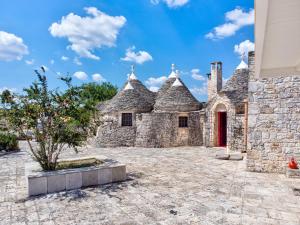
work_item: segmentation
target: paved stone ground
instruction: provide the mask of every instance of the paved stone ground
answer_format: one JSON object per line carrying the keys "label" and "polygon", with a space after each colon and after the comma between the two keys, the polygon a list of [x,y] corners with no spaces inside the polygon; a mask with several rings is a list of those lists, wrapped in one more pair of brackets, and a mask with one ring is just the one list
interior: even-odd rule
{"label": "paved stone ground", "polygon": [[[251,173],[245,171],[245,161],[221,161],[214,158],[216,149],[210,149],[202,147],[188,147],[164,149],[125,148],[103,149],[84,148],[80,150],[80,155],[99,154],[108,156],[127,164],[129,178],[126,182],[74,191],[58,193],[34,198],[26,199],[26,183],[24,173],[24,163],[31,160],[24,146],[21,152],[0,157],[0,224],[25,224],[32,225],[39,224],[46,225],[85,224],[114,224],[131,225],[140,224],[144,225],[153,224],[202,224],[206,225],[215,224],[234,225],[238,224],[245,225],[251,224],[260,225],[268,224],[273,225],[281,224],[288,225],[295,225],[300,224],[300,197],[293,194],[292,187],[300,186],[299,180],[287,179],[284,175]],[[71,152],[64,155],[66,157],[73,154]]]}

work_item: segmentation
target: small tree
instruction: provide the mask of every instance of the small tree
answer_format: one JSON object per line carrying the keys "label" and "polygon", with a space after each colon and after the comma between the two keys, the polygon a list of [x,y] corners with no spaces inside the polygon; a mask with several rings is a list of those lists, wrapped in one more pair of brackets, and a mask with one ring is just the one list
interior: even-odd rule
{"label": "small tree", "polygon": [[[7,119],[11,127],[20,134],[25,137],[33,157],[41,166],[45,170],[55,170],[57,166],[57,161],[61,153],[66,146],[73,148],[77,153],[77,147],[81,145],[86,139],[87,134],[90,127],[90,111],[94,110],[93,106],[88,106],[80,99],[80,90],[72,86],[70,77],[59,78],[67,85],[67,91],[63,92],[56,90],[49,90],[47,81],[44,71],[40,72],[36,70],[38,81],[34,82],[29,88],[24,89],[24,94],[17,95],[5,92],[1,95],[1,100],[3,108],[2,112]],[[28,131],[32,131],[38,142],[36,147],[33,145],[27,134]]]}
{"label": "small tree", "polygon": [[101,125],[102,122],[101,117],[101,112],[98,111],[96,106],[99,102],[103,102],[112,98],[117,94],[117,87],[112,85],[111,83],[105,82],[101,84],[93,83],[87,83],[77,87],[79,92],[80,100],[85,107],[86,112],[89,112],[90,123],[91,125],[89,131],[90,136],[96,135],[97,127]]}

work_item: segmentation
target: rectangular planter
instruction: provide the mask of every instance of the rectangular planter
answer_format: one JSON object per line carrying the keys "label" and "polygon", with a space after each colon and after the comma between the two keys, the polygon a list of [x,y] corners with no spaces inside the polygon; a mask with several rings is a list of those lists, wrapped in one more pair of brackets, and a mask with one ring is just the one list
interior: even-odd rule
{"label": "rectangular planter", "polygon": [[286,175],[288,178],[300,178],[300,169],[293,169],[287,168]]}
{"label": "rectangular planter", "polygon": [[110,160],[102,156],[94,156],[90,157],[71,159],[65,159],[66,161],[75,160],[80,160],[92,158],[104,162],[98,166],[94,166],[78,168],[53,171],[46,172],[42,170],[38,163],[35,162],[31,163],[27,163],[25,166],[25,172],[27,177],[28,191],[28,196],[32,196],[63,191],[77,189],[84,187],[106,184],[114,182],[118,182],[126,180],[126,166],[117,162],[117,161]]}

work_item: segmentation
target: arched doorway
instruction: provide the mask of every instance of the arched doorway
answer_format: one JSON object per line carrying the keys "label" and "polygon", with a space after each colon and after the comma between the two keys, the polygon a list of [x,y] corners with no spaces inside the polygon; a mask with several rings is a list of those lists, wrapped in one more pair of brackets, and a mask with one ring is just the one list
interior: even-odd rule
{"label": "arched doorway", "polygon": [[226,108],[224,104],[218,104],[215,110],[215,119],[214,124],[215,130],[214,135],[215,133],[215,140],[214,142],[216,147],[226,147],[227,143],[227,112]]}

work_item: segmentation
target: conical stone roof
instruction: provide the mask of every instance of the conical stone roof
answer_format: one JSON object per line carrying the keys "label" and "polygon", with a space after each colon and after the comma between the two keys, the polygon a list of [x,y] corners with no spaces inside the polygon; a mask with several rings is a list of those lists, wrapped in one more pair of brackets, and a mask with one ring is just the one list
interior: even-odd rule
{"label": "conical stone roof", "polygon": [[172,84],[168,79],[169,83],[169,85],[168,83],[169,88],[165,87],[166,88],[156,100],[155,104],[154,105],[154,110],[157,111],[174,111],[183,112],[196,111],[201,109],[201,105],[195,98],[184,84],[179,78],[175,78]]}
{"label": "conical stone roof", "polygon": [[158,92],[157,91],[156,98],[157,100],[161,98],[167,91],[172,85],[175,81],[177,77],[180,81],[180,78],[178,78],[178,74],[175,71],[175,64],[172,64],[171,68],[171,72],[166,81],[161,87]]}
{"label": "conical stone roof", "polygon": [[126,111],[143,112],[147,112],[151,111],[153,107],[153,103],[149,102],[148,101],[145,97],[138,89],[134,87],[133,83],[132,82],[134,81],[131,81],[127,82],[124,88],[114,97],[110,100],[108,104],[104,107],[103,112],[107,113],[111,112]]}
{"label": "conical stone roof", "polygon": [[142,82],[137,79],[133,79],[126,82],[123,88],[125,88],[129,81],[131,85],[131,86],[141,94],[143,98],[144,98],[150,103],[153,105],[155,100],[155,93],[151,91],[144,86]]}
{"label": "conical stone roof", "polygon": [[248,66],[244,61],[243,59],[240,64],[237,66],[236,70],[247,69],[248,69]]}
{"label": "conical stone roof", "polygon": [[224,87],[222,88],[221,92],[225,93],[226,96],[234,103],[239,103],[243,101],[248,95],[249,72],[249,70],[247,69],[237,69],[233,75],[231,77],[226,83]]}

